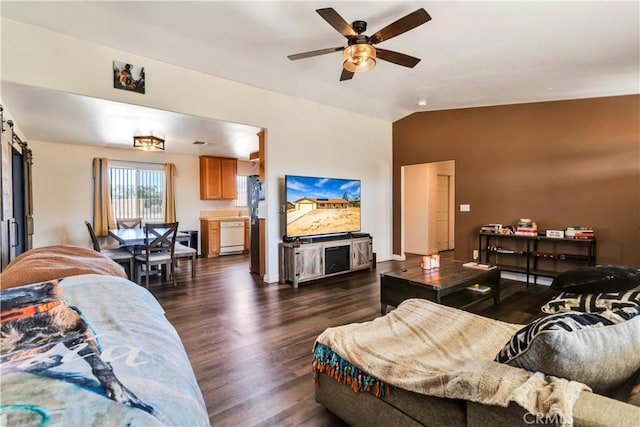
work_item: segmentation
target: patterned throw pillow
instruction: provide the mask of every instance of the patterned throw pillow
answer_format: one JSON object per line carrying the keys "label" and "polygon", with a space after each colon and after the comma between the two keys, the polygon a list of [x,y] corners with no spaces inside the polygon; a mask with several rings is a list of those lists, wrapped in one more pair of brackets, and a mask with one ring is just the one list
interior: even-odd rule
{"label": "patterned throw pillow", "polygon": [[548,316],[534,321],[517,332],[496,356],[496,361],[529,370],[581,382],[591,387],[595,393],[603,393],[619,387],[635,373],[640,365],[640,307],[636,306],[597,313],[566,312]]}
{"label": "patterned throw pillow", "polygon": [[640,306],[640,290],[631,290],[633,291],[591,294],[580,294],[564,292],[554,298],[541,307],[542,312],[550,314],[573,311],[593,313],[602,312],[608,310],[615,310],[626,307],[635,307]]}

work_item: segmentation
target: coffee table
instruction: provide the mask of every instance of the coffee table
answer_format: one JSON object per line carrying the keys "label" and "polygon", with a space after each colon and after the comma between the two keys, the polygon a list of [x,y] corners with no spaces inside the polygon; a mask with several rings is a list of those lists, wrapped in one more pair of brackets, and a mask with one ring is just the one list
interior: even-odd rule
{"label": "coffee table", "polygon": [[[396,307],[404,300],[412,298],[421,298],[457,308],[465,309],[486,299],[493,298],[495,304],[499,305],[500,293],[500,270],[497,266],[487,270],[464,267],[464,262],[442,259],[440,267],[429,270],[424,270],[418,265],[392,271],[380,273],[380,291],[381,313],[386,314],[388,304]],[[467,288],[476,284],[489,286],[490,290],[485,293],[469,290]]]}

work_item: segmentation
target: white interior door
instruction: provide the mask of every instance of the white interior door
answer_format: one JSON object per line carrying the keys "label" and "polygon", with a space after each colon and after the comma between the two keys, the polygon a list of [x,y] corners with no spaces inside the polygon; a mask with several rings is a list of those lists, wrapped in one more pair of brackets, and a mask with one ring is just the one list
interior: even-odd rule
{"label": "white interior door", "polygon": [[450,177],[446,175],[438,175],[437,180],[437,206],[436,225],[437,245],[438,251],[449,250],[449,205],[450,207],[449,198],[450,197],[449,190],[449,183]]}

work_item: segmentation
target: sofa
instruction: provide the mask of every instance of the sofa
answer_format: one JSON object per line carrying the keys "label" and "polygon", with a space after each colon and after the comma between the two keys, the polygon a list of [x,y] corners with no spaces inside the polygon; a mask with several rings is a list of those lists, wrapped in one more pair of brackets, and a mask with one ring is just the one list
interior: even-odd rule
{"label": "sofa", "polygon": [[[352,426],[386,427],[393,426],[442,426],[499,427],[528,426],[546,423],[555,424],[559,418],[532,415],[516,403],[512,403],[505,407],[486,405],[465,400],[434,397],[396,388],[387,396],[377,397],[369,393],[356,393],[348,386],[332,378],[326,372],[318,376],[314,392],[316,401],[321,404],[328,410]],[[580,394],[573,407],[573,426],[601,426],[632,427],[637,426],[640,419],[640,407],[585,391]]]}
{"label": "sofa", "polygon": [[162,307],[149,291],[127,279],[124,269],[108,257],[91,249],[68,245],[53,245],[32,249],[15,258],[0,275],[1,334],[0,347],[0,388],[3,397],[0,412],[0,426],[209,426],[210,422],[206,406],[184,347],[175,329],[166,318]]}
{"label": "sofa", "polygon": [[508,426],[540,424],[587,426],[640,426],[640,270],[627,269],[634,277],[615,292],[602,293],[591,279],[586,287],[584,277],[592,278],[595,270],[591,269],[583,275],[573,273],[567,286],[566,275],[553,282],[558,295],[541,308],[544,315],[527,325],[509,324],[424,300],[412,299],[405,301],[389,313],[372,321],[329,328],[317,338],[314,348],[315,401],[353,426]]}

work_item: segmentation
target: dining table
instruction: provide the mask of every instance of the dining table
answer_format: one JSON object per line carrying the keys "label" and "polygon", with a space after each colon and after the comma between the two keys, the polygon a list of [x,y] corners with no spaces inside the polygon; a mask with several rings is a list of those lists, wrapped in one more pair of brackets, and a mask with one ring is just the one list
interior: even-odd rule
{"label": "dining table", "polygon": [[[132,249],[142,246],[145,246],[146,240],[146,233],[144,228],[129,228],[125,229],[109,229],[109,235],[118,241],[122,247],[126,247]],[[191,237],[189,233],[178,231],[176,234],[176,242],[184,242],[188,245]],[[157,231],[161,233],[165,231],[158,227]]]}
{"label": "dining table", "polygon": [[[129,250],[135,255],[139,255],[144,248],[146,243],[146,232],[145,228],[135,227],[134,228],[114,229],[109,229],[109,235],[118,241],[121,247],[127,248]],[[176,242],[185,242],[188,246],[191,238],[189,233],[178,231],[176,233]],[[167,270],[163,264],[162,269],[156,270],[160,273],[164,273],[165,279],[168,280],[169,275]],[[163,233],[169,229],[163,228],[156,228],[155,230],[160,233]],[[148,270],[146,274],[151,274]]]}

